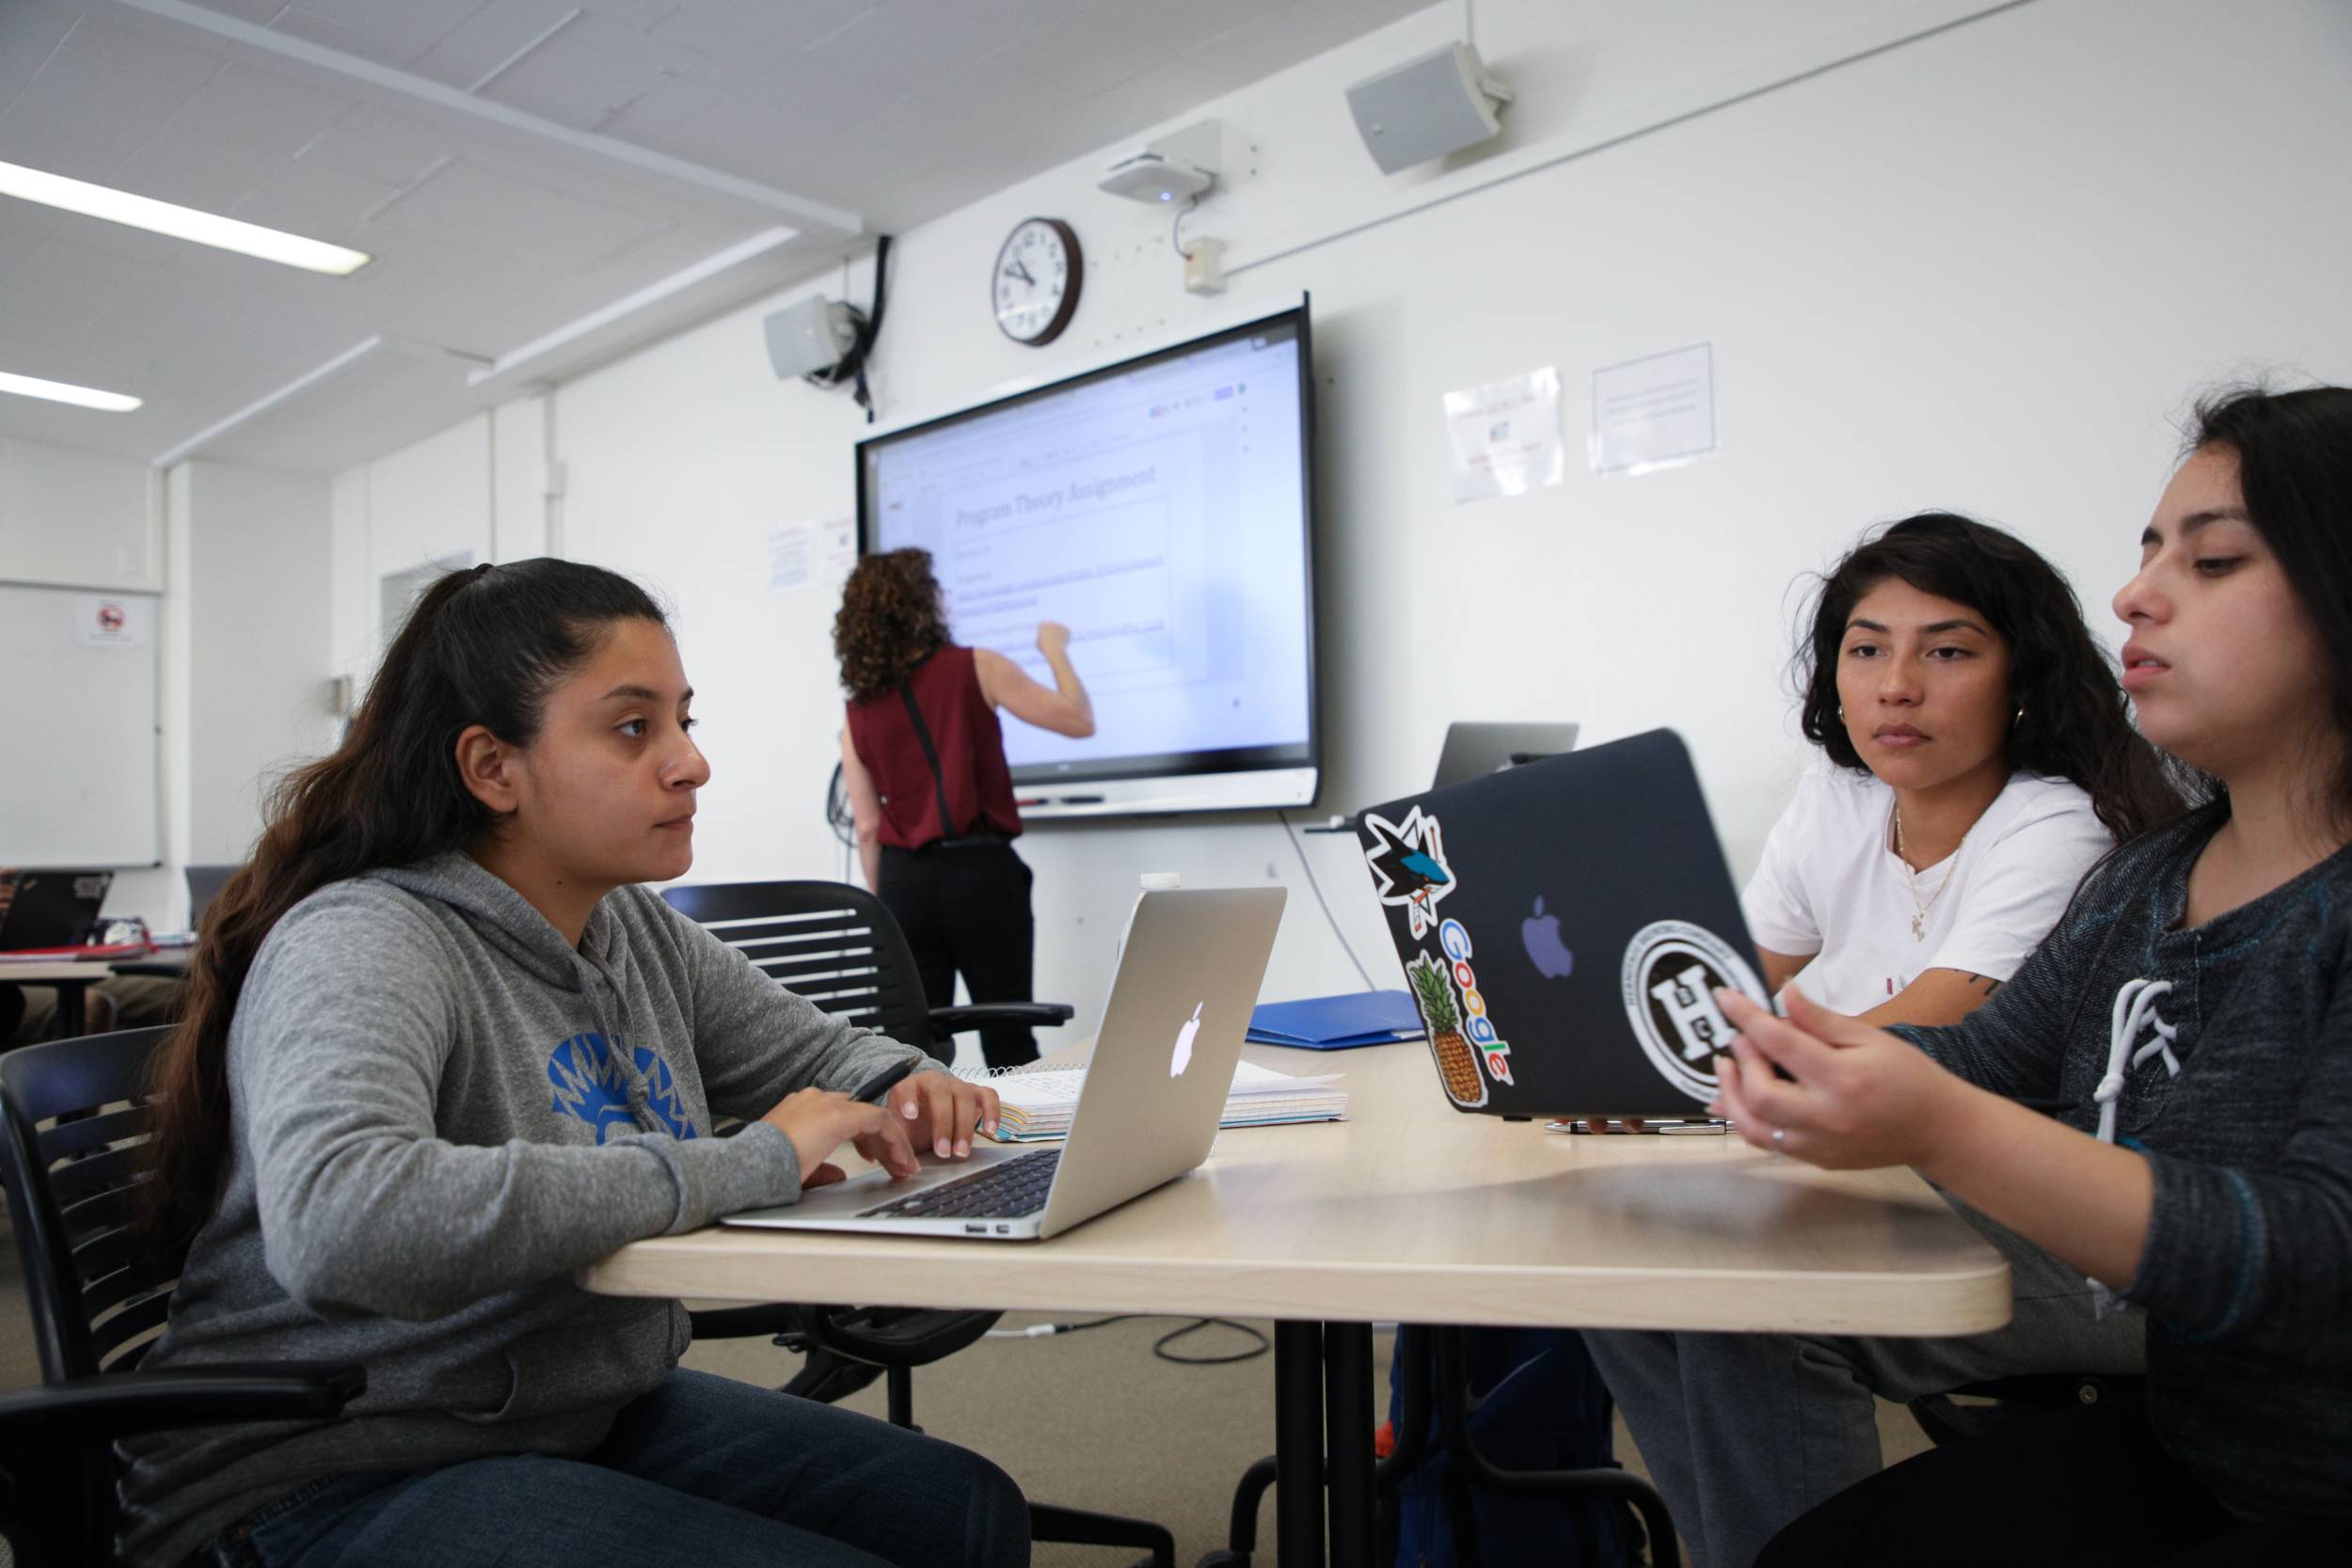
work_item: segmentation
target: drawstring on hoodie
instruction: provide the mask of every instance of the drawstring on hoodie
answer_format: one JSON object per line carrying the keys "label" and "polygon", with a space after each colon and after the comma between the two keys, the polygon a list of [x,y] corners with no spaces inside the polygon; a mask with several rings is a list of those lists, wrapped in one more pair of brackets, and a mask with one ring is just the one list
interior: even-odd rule
{"label": "drawstring on hoodie", "polygon": [[[2171,1049],[2177,1028],[2155,1014],[2155,1003],[2173,989],[2172,981],[2134,978],[2119,989],[2112,1008],[2108,1064],[2092,1098],[2101,1106],[2097,1136],[2101,1142],[2114,1143],[2120,1095],[2129,1072],[2137,1069],[2149,1056],[2160,1053],[2169,1075],[2178,1076],[2182,1066]],[[2135,1051],[2133,1046],[2144,1030],[2153,1029],[2156,1037]]]}
{"label": "drawstring on hoodie", "polygon": [[578,952],[577,961],[588,979],[582,989],[588,1000],[592,1017],[606,1042],[609,1057],[622,1080],[629,1114],[640,1130],[649,1132],[668,1131],[652,1110],[650,1086],[644,1074],[636,1066],[633,1051],[626,1047],[608,1022],[596,983],[601,980],[626,1017],[627,1000],[621,984],[604,966],[583,952]]}
{"label": "drawstring on hoodie", "polygon": [[[2183,1069],[2171,1047],[2178,1028],[2155,1014],[2155,1003],[2173,990],[2172,982],[2136,976],[2119,989],[2112,1006],[2108,1064],[2092,1096],[2100,1108],[2097,1136],[2102,1143],[2115,1143],[2120,1095],[2128,1075],[2153,1055],[2160,1054],[2169,1075],[2177,1077]],[[2097,1279],[2090,1280],[2094,1314],[2102,1319],[2123,1310],[2126,1304],[2118,1293]],[[2155,1037],[2134,1049],[2142,1033],[2152,1029]]]}

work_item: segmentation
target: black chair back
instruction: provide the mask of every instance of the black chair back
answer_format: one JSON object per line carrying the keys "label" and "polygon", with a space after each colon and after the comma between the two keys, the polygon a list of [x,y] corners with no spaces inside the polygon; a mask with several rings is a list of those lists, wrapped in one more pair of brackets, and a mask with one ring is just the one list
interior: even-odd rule
{"label": "black chair back", "polygon": [[821,1009],[929,1053],[936,1037],[913,956],[895,919],[871,893],[850,884],[819,879],[672,887],[661,895],[676,910],[745,956],[761,971]]}
{"label": "black chair back", "polygon": [[24,1047],[0,1057],[0,1171],[25,1270],[27,1301],[45,1383],[134,1368],[166,1323],[181,1259],[135,1259],[131,1243],[148,1110],[140,1092],[147,1062],[169,1028],[156,1027]]}

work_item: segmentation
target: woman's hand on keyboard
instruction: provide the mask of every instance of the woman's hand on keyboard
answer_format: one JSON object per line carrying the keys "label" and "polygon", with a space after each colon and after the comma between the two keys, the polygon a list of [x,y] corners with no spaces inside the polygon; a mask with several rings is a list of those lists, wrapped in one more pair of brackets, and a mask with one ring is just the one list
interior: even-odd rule
{"label": "woman's hand on keyboard", "polygon": [[993,1134],[996,1130],[999,1106],[997,1092],[982,1085],[934,1070],[916,1074],[897,1084],[885,1099],[894,1121],[905,1129],[910,1141],[929,1135],[934,1153],[941,1157],[968,1157],[973,1129],[977,1126]]}
{"label": "woman's hand on keyboard", "polygon": [[920,1166],[903,1120],[880,1105],[856,1100],[838,1091],[807,1087],[785,1098],[761,1119],[787,1134],[799,1157],[803,1191],[843,1180],[842,1170],[827,1161],[847,1141],[862,1154],[897,1177],[913,1176]]}

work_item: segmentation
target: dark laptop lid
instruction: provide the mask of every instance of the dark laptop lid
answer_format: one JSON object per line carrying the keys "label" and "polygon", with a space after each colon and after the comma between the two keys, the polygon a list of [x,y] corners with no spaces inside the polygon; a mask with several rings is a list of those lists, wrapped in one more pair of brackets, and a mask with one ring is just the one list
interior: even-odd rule
{"label": "dark laptop lid", "polygon": [[5,914],[0,914],[0,952],[78,945],[89,941],[99,922],[100,911],[114,877],[111,871],[24,871],[2,873],[10,888]]}
{"label": "dark laptop lid", "polygon": [[189,864],[183,869],[190,898],[189,930],[198,930],[201,928],[206,911],[230,877],[242,867],[233,864]]}
{"label": "dark laptop lid", "polygon": [[1698,1116],[1716,1091],[1712,1054],[1730,1032],[1711,993],[1726,984],[1766,997],[1729,872],[1682,740],[1663,729],[1394,801],[1359,814],[1359,840],[1449,1100],[1462,1110],[1513,1117]]}

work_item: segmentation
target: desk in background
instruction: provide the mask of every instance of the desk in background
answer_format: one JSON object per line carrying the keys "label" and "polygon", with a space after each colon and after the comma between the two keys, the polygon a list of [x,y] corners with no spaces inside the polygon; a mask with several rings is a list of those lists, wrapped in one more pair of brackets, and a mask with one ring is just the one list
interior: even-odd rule
{"label": "desk in background", "polygon": [[58,1027],[61,1038],[78,1037],[85,1032],[87,1018],[86,997],[88,987],[108,978],[115,972],[111,963],[102,960],[0,964],[0,982],[56,989],[58,995]]}
{"label": "desk in background", "polygon": [[1266,1317],[1277,1320],[1279,1554],[1289,1568],[1324,1560],[1326,1516],[1316,1473],[1328,1477],[1329,1561],[1364,1565],[1371,1544],[1370,1324],[1375,1322],[1942,1336],[1984,1332],[2010,1320],[2010,1275],[2003,1259],[1911,1171],[1828,1172],[1751,1148],[1735,1137],[1568,1136],[1453,1111],[1419,1042],[1330,1055],[1251,1046],[1248,1058],[1285,1072],[1344,1071],[1352,1121],[1226,1131],[1201,1169],[1047,1243],[998,1243],[712,1228],[637,1242],[580,1273],[582,1288],[601,1293],[762,1301],[804,1296],[818,1279],[827,1299],[877,1305]]}

